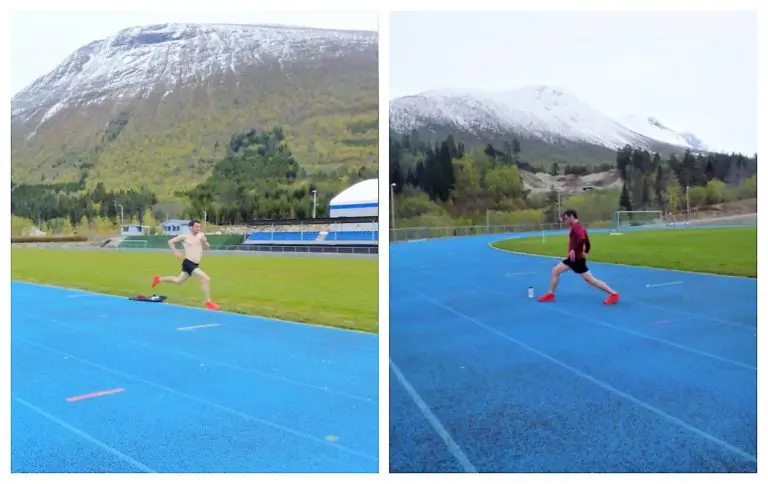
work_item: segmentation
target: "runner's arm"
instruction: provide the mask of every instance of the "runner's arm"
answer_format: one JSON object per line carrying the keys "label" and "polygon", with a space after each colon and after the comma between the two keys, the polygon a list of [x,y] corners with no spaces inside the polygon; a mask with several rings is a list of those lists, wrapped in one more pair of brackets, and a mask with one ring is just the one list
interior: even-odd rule
{"label": "runner's arm", "polygon": [[181,254],[179,252],[176,247],[176,244],[185,240],[186,236],[184,233],[173,238],[168,241],[168,244],[170,248],[173,252],[176,257],[179,258]]}

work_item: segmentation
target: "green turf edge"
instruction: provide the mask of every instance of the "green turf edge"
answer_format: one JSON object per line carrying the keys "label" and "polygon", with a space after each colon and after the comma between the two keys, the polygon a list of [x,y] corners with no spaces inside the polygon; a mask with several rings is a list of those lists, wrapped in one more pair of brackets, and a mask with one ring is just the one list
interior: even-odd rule
{"label": "green turf edge", "polygon": [[[323,319],[315,320],[311,317],[290,317],[280,316],[279,313],[303,312],[304,308],[296,310],[292,307],[282,307],[280,301],[271,301],[270,306],[275,308],[274,311],[265,310],[259,311],[260,308],[248,308],[242,309],[236,306],[226,307],[221,312],[255,317],[274,320],[289,323],[323,327],[368,334],[379,334],[378,313],[378,303],[375,303],[374,317],[366,316],[359,320],[350,314],[341,314],[345,309],[339,309],[340,313],[335,316],[333,307],[322,309]],[[48,277],[44,274],[13,274],[14,265],[12,260],[12,281],[66,289],[76,290],[115,297],[127,297],[134,296],[139,292],[135,289],[129,289],[118,283],[112,284],[95,281],[91,284]],[[190,300],[181,293],[174,302],[165,304],[203,310],[195,296]],[[56,252],[56,249],[50,250],[35,248],[19,248],[12,249],[11,255],[16,252],[29,253],[38,250],[50,254]],[[230,261],[237,256],[227,255],[220,257]],[[372,275],[378,283],[377,269]],[[333,322],[328,322],[329,316],[333,316]],[[273,260],[282,260],[283,258],[274,257]],[[378,301],[378,290],[374,298]],[[353,308],[356,313],[360,308]],[[348,322],[344,319],[354,318]],[[90,250],[83,253],[91,253]]]}
{"label": "green turf edge", "polygon": [[[283,323],[325,328],[371,335],[377,335],[379,330],[369,330],[351,327],[330,325],[330,324],[306,322],[281,319],[277,317],[259,315],[242,311],[230,310],[219,310],[214,312],[227,314],[238,315],[275,321]],[[112,293],[100,292],[79,287],[68,287],[29,280],[12,278],[11,281],[65,290],[78,291],[86,293],[108,297],[120,298],[125,297],[132,297],[136,295],[125,291],[116,291]],[[196,305],[179,303],[167,303],[162,303],[170,306],[187,308],[202,311],[206,311],[206,309]],[[125,292],[125,294],[117,294],[120,292]]]}
{"label": "green turf edge", "polygon": [[[744,279],[757,279],[757,265],[755,261],[755,274],[738,274],[701,270],[683,269],[671,267],[663,264],[657,265],[646,265],[634,264],[625,261],[619,262],[609,259],[592,257],[590,260],[597,263],[619,266],[653,269],[661,269],[676,272],[689,273],[725,277],[730,277]],[[538,238],[542,235],[538,233],[531,233],[530,235],[506,238],[487,243],[489,248],[503,252],[514,254],[534,256],[547,258],[555,260],[562,260],[566,256],[557,256],[533,251],[529,252],[508,249],[501,246],[501,244],[510,243],[523,239],[528,240],[534,238]],[[747,227],[736,227],[718,227],[708,228],[704,227],[689,229],[685,231],[723,231],[743,229]],[[645,233],[664,232],[663,228],[658,230],[645,230],[641,232]],[[566,234],[559,234],[554,237],[562,237]],[[755,231],[758,229],[753,227]]]}

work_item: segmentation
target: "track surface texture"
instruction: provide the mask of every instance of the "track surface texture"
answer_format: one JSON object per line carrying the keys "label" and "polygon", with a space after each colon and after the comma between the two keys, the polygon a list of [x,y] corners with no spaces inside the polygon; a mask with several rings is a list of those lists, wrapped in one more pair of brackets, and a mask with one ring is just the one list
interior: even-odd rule
{"label": "track surface texture", "polygon": [[171,472],[175,473],[322,472],[378,472],[378,339],[377,335],[155,303],[142,302],[74,290],[12,282],[12,472]]}
{"label": "track surface texture", "polygon": [[390,472],[757,472],[757,303],[756,280],[595,263],[589,263],[593,274],[621,292],[622,300],[614,306],[603,306],[604,295],[570,272],[562,274],[555,304],[528,299],[527,288],[533,286],[536,298],[545,291],[556,259],[502,252],[487,245],[510,235],[442,239],[391,245],[390,257]]}

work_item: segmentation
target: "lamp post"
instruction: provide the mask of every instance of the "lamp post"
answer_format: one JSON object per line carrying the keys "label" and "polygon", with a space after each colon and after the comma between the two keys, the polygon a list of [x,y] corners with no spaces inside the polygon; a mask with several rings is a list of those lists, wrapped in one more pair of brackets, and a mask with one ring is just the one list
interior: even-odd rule
{"label": "lamp post", "polygon": [[203,231],[207,230],[206,229],[207,223],[207,211],[203,211]]}
{"label": "lamp post", "polygon": [[313,196],[313,204],[312,217],[313,219],[316,218],[317,197],[317,190],[313,190],[312,192]]}
{"label": "lamp post", "polygon": [[113,201],[115,205],[115,208],[120,207],[121,227],[121,232],[122,230],[122,226],[124,226],[124,208],[122,204],[118,204],[115,199]]}

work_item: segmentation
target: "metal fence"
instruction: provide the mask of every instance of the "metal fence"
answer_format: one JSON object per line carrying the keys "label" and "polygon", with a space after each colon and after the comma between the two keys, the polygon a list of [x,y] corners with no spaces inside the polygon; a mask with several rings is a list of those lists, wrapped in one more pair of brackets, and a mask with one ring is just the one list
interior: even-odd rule
{"label": "metal fence", "polygon": [[[390,243],[451,237],[519,233],[526,233],[549,232],[564,230],[563,224],[553,223],[544,224],[486,225],[439,227],[415,227],[390,229]],[[669,218],[665,217],[653,223],[643,224],[635,228],[695,227],[757,226],[757,213],[745,214],[732,214],[714,211],[708,212],[702,212],[691,214],[686,221],[685,215]],[[615,222],[604,221],[590,224],[585,224],[591,229],[616,229]]]}
{"label": "metal fence", "polygon": [[560,225],[556,223],[549,223],[546,224],[492,225],[457,226],[447,227],[412,227],[406,228],[390,229],[390,242],[405,242],[415,240],[421,240],[439,238],[464,236],[485,235],[526,232],[551,231],[560,229]]}
{"label": "metal fence", "polygon": [[[378,246],[349,246],[327,245],[274,245],[252,244],[246,244],[244,245],[212,245],[208,251],[221,253],[252,252],[262,252],[293,254],[343,254],[374,255],[378,254]],[[168,249],[152,248],[147,248],[140,246],[122,246],[119,248],[110,250],[131,251],[168,251]]]}
{"label": "metal fence", "polygon": [[750,214],[728,215],[721,214],[716,216],[691,218],[687,221],[683,218],[679,218],[672,222],[674,225],[682,225],[694,227],[710,227],[749,226],[747,227],[757,226],[758,218],[758,213]]}

